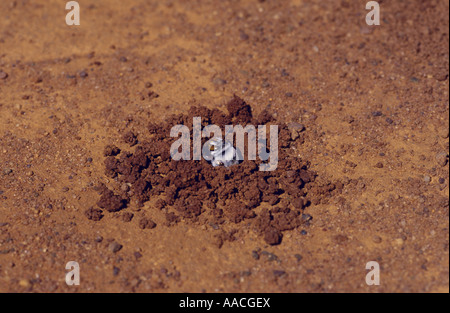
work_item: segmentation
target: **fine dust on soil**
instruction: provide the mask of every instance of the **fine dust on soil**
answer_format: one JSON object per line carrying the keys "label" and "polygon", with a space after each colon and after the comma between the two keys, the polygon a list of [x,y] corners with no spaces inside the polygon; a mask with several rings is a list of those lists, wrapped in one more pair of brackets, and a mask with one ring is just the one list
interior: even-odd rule
{"label": "fine dust on soil", "polygon": [[[449,166],[448,162],[449,142],[449,31],[448,0],[381,1],[381,26],[368,26],[365,22],[365,1],[247,0],[207,1],[81,0],[81,26],[70,27],[65,24],[65,4],[55,0],[7,0],[0,4],[0,292],[440,292],[449,290]],[[204,162],[173,162],[158,154],[168,154],[165,128],[173,122],[174,115],[187,123],[195,113],[220,119],[229,119],[227,106],[236,95],[251,107],[254,123],[268,112],[280,127],[280,161],[278,170],[264,177],[247,162],[228,169],[214,168]],[[381,268],[381,286],[369,286],[365,284],[366,262],[378,261]],[[81,269],[81,286],[69,286],[65,284],[66,262],[78,261]]]}

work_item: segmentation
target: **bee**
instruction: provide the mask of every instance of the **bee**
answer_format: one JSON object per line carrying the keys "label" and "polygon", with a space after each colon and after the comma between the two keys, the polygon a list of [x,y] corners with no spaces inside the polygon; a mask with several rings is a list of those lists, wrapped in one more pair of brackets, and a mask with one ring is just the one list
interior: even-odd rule
{"label": "bee", "polygon": [[214,167],[221,166],[229,167],[233,165],[240,163],[237,157],[238,153],[231,143],[220,138],[214,137],[207,142],[209,153],[209,157],[208,158]]}

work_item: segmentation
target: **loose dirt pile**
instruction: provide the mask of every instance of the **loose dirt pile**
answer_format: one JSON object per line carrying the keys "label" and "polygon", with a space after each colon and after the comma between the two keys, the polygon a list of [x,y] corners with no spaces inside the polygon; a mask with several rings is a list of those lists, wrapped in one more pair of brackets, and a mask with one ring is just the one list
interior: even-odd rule
{"label": "loose dirt pile", "polygon": [[[308,163],[292,153],[291,145],[300,138],[299,133],[303,129],[297,125],[280,125],[279,130],[279,163],[276,171],[266,172],[259,171],[258,165],[262,162],[245,160],[241,164],[230,167],[213,167],[206,161],[173,161],[170,155],[170,147],[175,138],[170,138],[170,129],[175,125],[182,124],[192,128],[193,117],[202,117],[202,126],[213,124],[223,128],[227,125],[269,125],[275,122],[271,114],[264,110],[257,118],[253,116],[251,107],[238,97],[234,97],[227,105],[228,115],[217,109],[211,110],[205,107],[192,107],[187,115],[172,116],[167,122],[161,125],[149,123],[149,137],[139,142],[133,133],[126,133],[123,138],[135,151],[122,151],[114,146],[107,146],[104,152],[105,174],[117,182],[116,188],[110,189],[103,185],[99,189],[101,196],[97,206],[107,211],[115,212],[126,209],[131,203],[141,207],[149,201],[151,209],[164,210],[166,218],[166,225],[171,226],[176,224],[182,219],[216,226],[225,223],[238,224],[248,220],[269,245],[276,245],[281,243],[283,231],[292,230],[310,221],[312,216],[302,213],[305,207],[320,200],[311,198],[308,189],[316,190],[315,194],[324,194],[319,189],[325,189],[327,195],[337,187],[332,184],[319,188],[313,184],[317,175],[308,169]],[[103,215],[102,210],[92,208],[85,212],[87,217],[93,220],[100,220]],[[138,225],[142,228],[153,228],[157,225],[152,220],[142,219]],[[224,240],[232,240],[232,234],[228,234],[217,240],[220,247]],[[132,218],[131,214],[127,214],[124,220]]]}

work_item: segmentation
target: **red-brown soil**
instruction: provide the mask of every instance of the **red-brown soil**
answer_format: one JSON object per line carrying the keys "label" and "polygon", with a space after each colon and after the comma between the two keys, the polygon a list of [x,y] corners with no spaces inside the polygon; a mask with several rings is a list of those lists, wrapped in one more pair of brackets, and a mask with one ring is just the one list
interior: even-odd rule
{"label": "red-brown soil", "polygon": [[[367,26],[365,1],[247,0],[207,1],[81,0],[81,27],[65,25],[65,1],[48,0],[0,0],[0,292],[449,292],[449,5],[447,0],[381,1],[381,26]],[[244,190],[210,208],[203,194],[195,194],[203,185],[180,183],[184,201],[178,200],[170,186],[185,177],[195,182],[192,169],[197,167],[206,181],[227,170],[186,161],[169,168],[169,177],[151,193],[147,185],[125,181],[123,171],[114,173],[113,159],[140,149],[151,160],[153,134],[163,134],[149,125],[169,125],[173,114],[189,115],[196,106],[227,113],[227,103],[236,95],[251,106],[254,117],[269,111],[278,125],[303,125],[299,133],[292,134],[274,179],[265,180],[269,185],[296,182],[300,194],[285,199],[288,192],[260,190],[261,203],[254,207],[248,202],[256,197],[253,178],[258,179],[244,164],[231,168],[236,186],[242,178]],[[81,286],[69,286],[65,284],[66,262],[79,261],[81,272]],[[366,286],[366,262],[377,261],[381,267],[381,286]],[[152,172],[135,160],[140,168],[141,183],[151,182]],[[302,186],[298,179],[302,173],[314,173],[314,179]]]}

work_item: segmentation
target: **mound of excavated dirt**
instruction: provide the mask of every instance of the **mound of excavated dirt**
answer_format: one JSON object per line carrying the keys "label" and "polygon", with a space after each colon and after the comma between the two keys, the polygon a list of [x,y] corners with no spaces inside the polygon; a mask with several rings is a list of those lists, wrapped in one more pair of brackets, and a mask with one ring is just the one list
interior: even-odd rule
{"label": "mound of excavated dirt", "polygon": [[[123,151],[114,146],[107,146],[104,151],[105,159],[105,174],[117,181],[117,194],[103,185],[100,189],[101,197],[98,203],[99,207],[110,212],[120,211],[133,202],[140,206],[151,200],[153,204],[149,209],[164,210],[168,227],[177,223],[182,219],[198,222],[200,216],[205,216],[205,221],[214,226],[228,222],[237,224],[251,219],[253,227],[269,245],[281,244],[283,231],[295,229],[311,219],[310,215],[302,214],[304,208],[312,202],[306,190],[315,181],[315,173],[308,170],[308,163],[290,154],[290,145],[300,136],[291,134],[297,130],[281,125],[279,129],[279,163],[276,170],[267,172],[259,171],[260,161],[245,160],[240,164],[229,167],[212,167],[208,161],[174,161],[170,155],[170,146],[175,139],[170,137],[170,129],[175,125],[181,124],[192,127],[193,117],[202,117],[202,126],[214,124],[222,128],[226,125],[235,124],[269,125],[275,121],[266,110],[255,119],[251,107],[238,97],[234,97],[227,105],[228,115],[217,109],[211,110],[205,107],[192,107],[187,115],[173,116],[163,125],[149,124],[149,137],[138,142],[133,133],[125,134],[123,140],[132,146],[136,146],[133,152]],[[90,209],[86,214],[91,220],[100,220],[102,212],[97,209]],[[156,226],[152,220],[142,220],[139,224],[141,228],[152,228]],[[219,239],[219,247],[224,240],[230,238]],[[335,189],[333,184],[329,190]]]}

